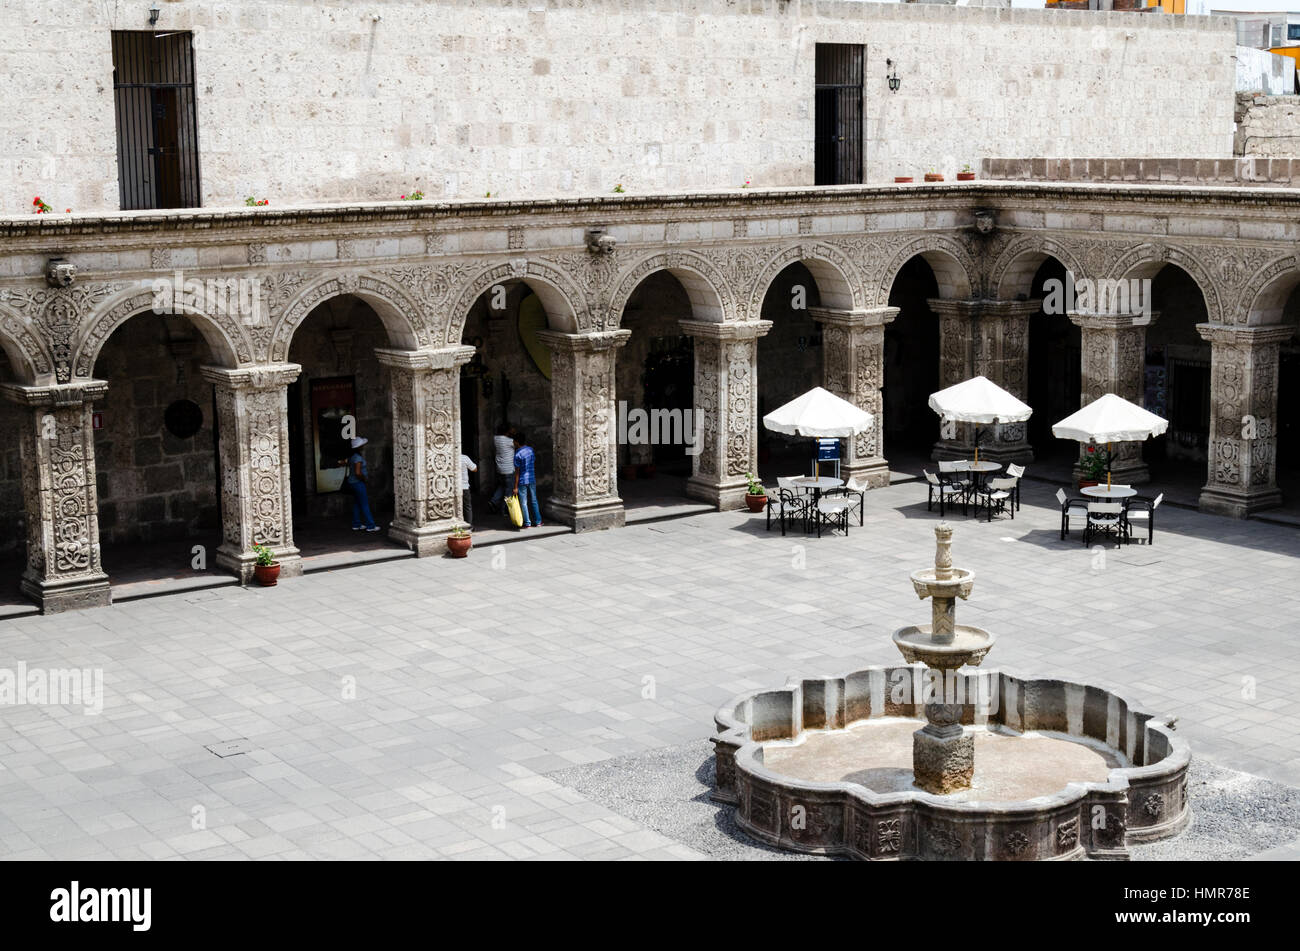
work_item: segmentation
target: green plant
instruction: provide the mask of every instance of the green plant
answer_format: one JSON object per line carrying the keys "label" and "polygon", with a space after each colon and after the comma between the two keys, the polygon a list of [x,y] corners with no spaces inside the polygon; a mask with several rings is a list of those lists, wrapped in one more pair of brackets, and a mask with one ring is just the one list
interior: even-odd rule
{"label": "green plant", "polygon": [[766,496],[765,487],[758,481],[752,473],[747,473],[746,478],[748,483],[747,494],[757,496]]}
{"label": "green plant", "polygon": [[401,200],[424,200],[424,195],[422,191],[418,189],[408,195],[406,194],[400,196]]}
{"label": "green plant", "polygon": [[961,171],[963,173],[970,173],[973,171],[971,166],[968,162],[962,166]]}
{"label": "green plant", "polygon": [[252,546],[252,550],[256,558],[256,565],[263,567],[273,566],[276,562],[273,551],[267,546],[256,544]]}
{"label": "green plant", "polygon": [[470,526],[456,522],[452,527],[450,531],[450,537],[459,538],[465,538],[470,537]]}
{"label": "green plant", "polygon": [[1110,451],[1093,445],[1088,445],[1079,468],[1085,479],[1092,481],[1102,481],[1110,467],[1111,457]]}
{"label": "green plant", "polygon": [[614,186],[613,193],[623,193],[626,191],[624,187],[620,182]]}
{"label": "green plant", "polygon": [[247,206],[264,206],[269,205],[269,199],[258,199],[253,196],[249,196],[245,198],[244,204]]}

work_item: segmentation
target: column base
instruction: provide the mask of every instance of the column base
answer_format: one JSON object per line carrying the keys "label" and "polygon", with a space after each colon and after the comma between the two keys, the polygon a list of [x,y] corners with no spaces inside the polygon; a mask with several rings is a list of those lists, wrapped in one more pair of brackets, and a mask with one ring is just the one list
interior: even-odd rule
{"label": "column base", "polygon": [[20,591],[40,606],[41,614],[54,614],[72,610],[108,606],[112,603],[111,590],[107,575],[101,573],[72,581],[50,582],[24,577],[20,581]]}
{"label": "column base", "polygon": [[[1111,470],[1111,480],[1112,484],[1135,485],[1150,484],[1150,474],[1148,465],[1144,462],[1134,464],[1118,466]],[[1084,478],[1081,470],[1076,466],[1071,472],[1076,482]],[[1105,473],[1097,482],[1103,486],[1106,482]]]}
{"label": "column base", "polygon": [[1275,487],[1260,491],[1243,491],[1224,488],[1206,486],[1201,492],[1199,498],[1199,510],[1208,513],[1243,519],[1257,512],[1281,506],[1283,502],[1283,496],[1281,490]]}
{"label": "column base", "polygon": [[[238,577],[242,586],[252,582],[256,557],[250,552],[243,552],[223,544],[216,553],[215,562],[217,567],[230,572]],[[303,573],[301,557],[298,549],[293,547],[271,548],[281,567],[280,578],[300,577]]]}
{"label": "column base", "polygon": [[446,540],[457,520],[451,519],[443,519],[438,521],[419,526],[398,520],[391,523],[387,533],[389,538],[412,551],[417,558],[441,555],[447,553]]}
{"label": "column base", "polygon": [[737,510],[745,507],[744,499],[748,489],[748,482],[741,477],[722,482],[709,478],[693,476],[687,481],[686,488],[687,497],[711,504],[719,511]]}
{"label": "column base", "polygon": [[887,487],[890,481],[890,471],[887,461],[882,457],[874,457],[840,464],[841,478],[873,489]]}
{"label": "column base", "polygon": [[571,526],[578,533],[622,527],[625,523],[625,511],[621,498],[616,498],[576,503],[552,498],[544,505],[548,518]]}

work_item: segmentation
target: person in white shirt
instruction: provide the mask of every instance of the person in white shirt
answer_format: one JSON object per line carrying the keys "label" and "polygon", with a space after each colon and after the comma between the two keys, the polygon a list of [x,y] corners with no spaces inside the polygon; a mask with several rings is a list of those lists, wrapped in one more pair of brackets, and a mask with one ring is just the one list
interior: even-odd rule
{"label": "person in white shirt", "polygon": [[460,457],[460,487],[462,492],[463,512],[463,518],[466,525],[472,526],[472,506],[470,490],[469,473],[477,471],[477,465],[463,452]]}
{"label": "person in white shirt", "polygon": [[503,422],[497,428],[494,440],[494,462],[497,475],[497,485],[488,507],[495,512],[499,511],[502,501],[513,484],[515,467],[514,462],[515,449],[513,440],[514,428]]}

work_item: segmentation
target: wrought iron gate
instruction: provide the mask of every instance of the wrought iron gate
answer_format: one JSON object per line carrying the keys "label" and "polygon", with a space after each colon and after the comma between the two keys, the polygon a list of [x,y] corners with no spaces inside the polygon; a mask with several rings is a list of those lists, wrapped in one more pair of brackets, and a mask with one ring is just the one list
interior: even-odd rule
{"label": "wrought iron gate", "polygon": [[822,44],[818,43],[815,52],[815,185],[825,185],[861,183],[863,179],[863,100],[864,46],[855,44]]}

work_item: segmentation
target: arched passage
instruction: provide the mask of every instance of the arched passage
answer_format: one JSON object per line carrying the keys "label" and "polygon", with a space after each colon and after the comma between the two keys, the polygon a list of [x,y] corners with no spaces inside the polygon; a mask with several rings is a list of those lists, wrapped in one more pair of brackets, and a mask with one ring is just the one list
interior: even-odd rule
{"label": "arched passage", "polygon": [[1287,270],[1264,285],[1250,307],[1247,324],[1252,327],[1280,326],[1292,329],[1291,336],[1279,345],[1277,369],[1276,406],[1270,421],[1275,435],[1276,484],[1281,493],[1283,505],[1294,512],[1300,505],[1300,270]]}
{"label": "arched passage", "polygon": [[214,354],[208,340],[226,338],[203,316],[144,311],[115,319],[93,346],[81,351],[91,377],[108,382],[107,393],[95,401],[92,417],[94,460],[97,476],[98,529],[103,565],[118,598],[157,579],[207,575],[215,566],[214,556],[221,539],[221,496],[217,425],[212,388],[199,369],[231,357],[229,352]]}
{"label": "arched passage", "polygon": [[615,356],[615,403],[617,410],[618,493],[627,509],[649,508],[667,500],[680,501],[686,494],[686,481],[692,473],[691,439],[694,428],[694,339],[685,333],[680,321],[697,319],[697,303],[708,320],[717,315],[716,296],[695,273],[657,270],[644,277],[634,288],[622,310],[618,325],[630,334]]}
{"label": "arched passage", "polygon": [[[777,274],[764,295],[760,312],[762,319],[772,321],[771,331],[758,341],[758,457],[761,475],[770,483],[778,477],[810,473],[813,444],[808,438],[774,433],[764,428],[761,421],[766,414],[824,382],[823,327],[813,319],[811,309],[825,306],[843,310],[852,309],[852,299],[833,292],[825,298],[821,290],[822,283],[806,262],[794,261]],[[818,268],[833,289],[844,282],[841,276],[835,281]]]}
{"label": "arched passage", "polygon": [[1012,286],[1023,287],[1022,295],[1041,301],[1039,310],[1029,321],[1028,342],[1027,402],[1034,410],[1026,426],[1037,469],[1069,472],[1079,455],[1078,443],[1057,439],[1052,433],[1051,426],[1080,408],[1081,380],[1081,330],[1069,318],[1064,302],[1067,268],[1061,260],[1049,255],[1023,255],[1017,263],[1036,264],[1023,283]]}
{"label": "arched passage", "polygon": [[900,308],[897,317],[885,327],[884,342],[883,432],[886,454],[894,465],[920,464],[928,458],[940,434],[938,417],[928,406],[928,396],[939,388],[940,354],[940,326],[938,317],[926,301],[943,295],[942,290],[956,291],[955,272],[943,256],[945,278],[942,283],[928,258],[918,254],[905,262],[898,271],[889,292],[889,306]]}
{"label": "arched passage", "polygon": [[498,462],[493,440],[505,429],[523,431],[534,451],[538,498],[543,509],[556,490],[557,465],[555,437],[554,354],[546,339],[547,332],[575,333],[581,323],[568,294],[539,273],[520,277],[489,271],[471,286],[479,291],[470,301],[459,343],[474,347],[474,355],[460,370],[461,443],[464,451],[479,468],[470,478],[473,523],[485,529],[509,527],[500,500],[514,485],[508,450]]}
{"label": "arched passage", "polygon": [[[306,559],[339,549],[391,544],[383,531],[367,534],[364,514],[353,526],[354,494],[345,487],[346,460],[358,450],[367,467],[366,495],[376,528],[384,529],[394,516],[394,429],[391,409],[392,387],[390,368],[379,361],[375,351],[388,348],[408,349],[417,339],[406,322],[387,301],[355,292],[324,297],[294,326],[287,350],[287,362],[302,367],[296,379],[288,385],[287,401],[292,513],[296,543]],[[355,451],[351,445],[352,437],[368,441]]]}

